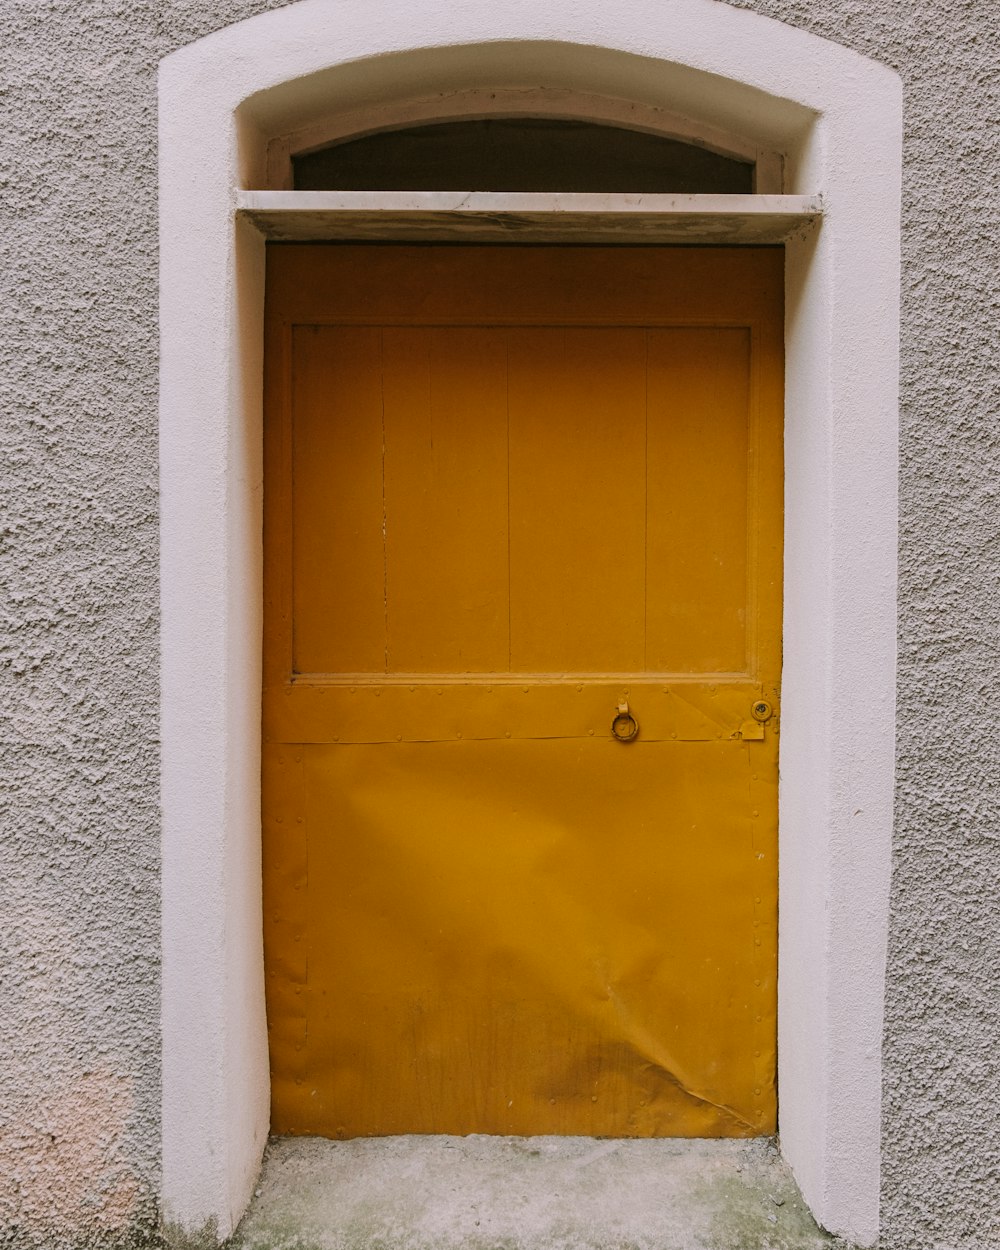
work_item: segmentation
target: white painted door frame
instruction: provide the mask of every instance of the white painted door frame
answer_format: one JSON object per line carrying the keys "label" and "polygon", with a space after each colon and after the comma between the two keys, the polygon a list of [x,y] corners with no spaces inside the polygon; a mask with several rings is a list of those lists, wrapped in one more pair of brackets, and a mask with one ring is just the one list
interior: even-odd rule
{"label": "white painted door frame", "polygon": [[781,1143],[807,1200],[822,1225],[871,1245],[878,1229],[881,1043],[894,755],[896,498],[901,89],[893,72],[824,40],[714,0],[469,0],[384,0],[379,5],[301,0],[210,35],[164,59],[160,73],[163,950],[163,1212],[169,1228],[227,1235],[252,1193],[268,1128],[269,1103],[260,892],[261,404],[263,237],[235,212],[237,192],[267,187],[269,141],[329,125],[328,118],[465,91],[535,86],[655,112],[691,133],[730,136],[732,149],[783,153],[786,192],[824,197],[823,228],[787,242],[785,619],[780,799],[779,1082]]}

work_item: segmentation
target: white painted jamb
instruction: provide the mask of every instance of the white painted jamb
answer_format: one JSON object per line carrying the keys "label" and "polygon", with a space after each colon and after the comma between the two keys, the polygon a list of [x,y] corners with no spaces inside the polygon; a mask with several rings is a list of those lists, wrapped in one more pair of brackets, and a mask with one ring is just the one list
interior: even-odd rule
{"label": "white painted jamb", "polygon": [[515,193],[444,191],[422,192],[370,192],[238,191],[235,208],[268,239],[285,241],[334,240],[454,240],[543,242],[558,237],[560,241],[645,243],[778,244],[819,221],[823,210],[820,195],[706,195]]}

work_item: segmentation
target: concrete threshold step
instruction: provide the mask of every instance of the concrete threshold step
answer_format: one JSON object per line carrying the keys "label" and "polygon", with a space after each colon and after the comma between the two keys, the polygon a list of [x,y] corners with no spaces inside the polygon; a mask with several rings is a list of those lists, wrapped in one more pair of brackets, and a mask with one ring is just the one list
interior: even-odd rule
{"label": "concrete threshold step", "polygon": [[268,1145],[262,1177],[251,1208],[230,1244],[233,1250],[831,1250],[848,1244],[817,1228],[772,1140],[614,1140],[571,1137],[476,1137],[414,1136],[333,1141],[316,1138],[277,1138]]}

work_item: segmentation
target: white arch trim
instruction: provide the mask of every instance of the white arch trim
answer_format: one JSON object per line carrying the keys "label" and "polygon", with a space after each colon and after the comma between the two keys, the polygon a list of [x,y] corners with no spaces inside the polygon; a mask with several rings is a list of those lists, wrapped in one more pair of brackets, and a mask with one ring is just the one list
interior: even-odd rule
{"label": "white arch trim", "polygon": [[824,1227],[872,1245],[878,1229],[881,1042],[894,751],[896,488],[901,88],[895,74],[836,45],[716,0],[468,0],[382,0],[381,4],[303,0],[217,32],[165,58],[160,73],[163,950],[162,1200],[165,1223],[183,1234],[230,1233],[252,1193],[268,1128],[268,1072],[261,945],[259,780],[262,238],[233,212],[237,189],[267,186],[267,142],[318,127],[337,114],[486,88],[538,88],[632,102],[638,110],[691,120],[693,134],[727,135],[734,149],[782,152],[786,192],[824,196],[823,229],[787,245],[785,646],[780,799],[779,1072],[781,1144],[808,1202]]}

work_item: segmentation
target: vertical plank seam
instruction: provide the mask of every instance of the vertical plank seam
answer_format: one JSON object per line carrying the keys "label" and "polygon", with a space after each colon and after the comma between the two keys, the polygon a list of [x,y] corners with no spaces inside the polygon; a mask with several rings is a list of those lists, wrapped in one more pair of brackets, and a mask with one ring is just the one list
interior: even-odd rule
{"label": "vertical plank seam", "polygon": [[650,331],[647,326],[644,330],[644,561],[643,594],[644,601],[643,614],[643,672],[648,673],[649,666],[648,661],[648,533],[649,507],[649,343]]}
{"label": "vertical plank seam", "polygon": [[285,639],[287,670],[282,675],[282,681],[291,681],[296,670],[295,627],[295,498],[296,476],[295,458],[296,442],[296,417],[295,324],[286,319],[282,324],[280,346],[282,351],[281,362],[282,385],[279,454],[280,488],[285,494],[283,501],[287,523],[287,547],[285,553],[288,564],[283,577],[286,599],[284,605],[287,616],[287,630]]}
{"label": "vertical plank seam", "polygon": [[379,379],[381,438],[382,549],[383,563],[383,611],[384,633],[384,671],[387,675],[389,671],[388,593],[387,530],[386,461],[386,424],[384,378],[385,365],[384,356],[384,327],[379,327]]}
{"label": "vertical plank seam", "polygon": [[747,532],[746,615],[744,668],[756,683],[761,680],[760,645],[760,538],[761,502],[759,492],[760,458],[760,445],[762,434],[761,393],[762,345],[757,308],[752,321],[745,329],[748,355],[747,370],[747,395],[745,421],[747,444]]}
{"label": "vertical plank seam", "polygon": [[511,561],[511,514],[510,491],[511,463],[510,416],[510,365],[509,361],[510,329],[504,331],[505,365],[505,404],[506,426],[506,487],[507,531],[507,586],[508,628],[508,658],[507,671],[512,672],[512,584]]}

